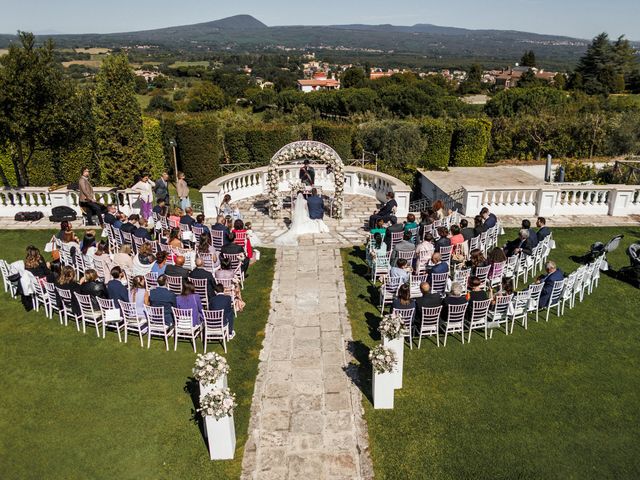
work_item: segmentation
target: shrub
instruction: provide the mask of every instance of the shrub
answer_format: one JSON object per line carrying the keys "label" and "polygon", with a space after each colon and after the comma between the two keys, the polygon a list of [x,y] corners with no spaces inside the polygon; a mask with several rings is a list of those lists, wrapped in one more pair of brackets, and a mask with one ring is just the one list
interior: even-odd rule
{"label": "shrub", "polygon": [[247,128],[243,126],[238,127],[230,127],[225,130],[224,135],[225,156],[229,163],[251,163],[251,153],[247,145],[246,134]]}
{"label": "shrub", "polygon": [[154,118],[148,117],[143,117],[143,132],[145,140],[146,153],[148,169],[145,171],[150,175],[152,179],[157,179],[166,168],[165,158],[163,149],[162,138],[162,131],[160,121]]}
{"label": "shrub", "polygon": [[[598,177],[596,167],[592,164],[588,164],[578,160],[565,159],[561,162],[561,166],[564,167],[564,182],[577,182],[596,181]],[[560,168],[555,169],[555,181],[559,181]]]}
{"label": "shrub", "polygon": [[0,148],[0,180],[5,187],[16,186],[17,182],[15,171],[9,152]]}
{"label": "shrub", "polygon": [[324,143],[335,149],[344,161],[352,157],[352,146],[354,131],[354,125],[342,123],[318,122],[311,125],[313,140]]}
{"label": "shrub", "polygon": [[419,128],[426,141],[426,148],[422,157],[419,162],[419,166],[431,169],[446,169],[449,163],[451,152],[451,144],[453,133],[453,126],[449,120],[425,119]]}
{"label": "shrub", "polygon": [[291,126],[280,124],[269,124],[267,125],[248,128],[246,132],[246,144],[251,156],[251,162],[263,165],[267,165],[274,154],[285,145],[299,139]]}
{"label": "shrub", "polygon": [[451,165],[458,166],[483,166],[488,148],[491,135],[491,122],[481,119],[464,119],[457,122],[455,128],[452,139],[451,156]]}
{"label": "shrub", "polygon": [[178,155],[179,153],[179,166],[185,174],[187,182],[192,186],[199,187],[208,183],[221,174],[219,162],[221,153],[218,122],[210,116],[203,115],[199,116],[192,115],[177,120],[176,124]]}

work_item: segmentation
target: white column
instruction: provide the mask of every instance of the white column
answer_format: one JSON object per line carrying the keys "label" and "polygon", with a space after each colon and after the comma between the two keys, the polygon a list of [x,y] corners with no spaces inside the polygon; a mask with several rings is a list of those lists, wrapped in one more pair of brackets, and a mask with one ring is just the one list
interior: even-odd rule
{"label": "white column", "polygon": [[464,210],[462,213],[466,216],[473,216],[478,215],[482,207],[482,201],[484,193],[484,190],[476,187],[464,187],[463,204]]}
{"label": "white column", "polygon": [[622,185],[613,188],[609,191],[608,204],[609,204],[608,215],[615,216],[623,216],[631,214],[640,213],[640,212],[634,210],[634,206],[633,201],[635,193],[637,187],[630,187]]}
{"label": "white column", "polygon": [[551,217],[556,213],[556,208],[558,204],[560,192],[557,188],[551,187],[543,187],[538,191],[536,199],[536,216]]}
{"label": "white column", "polygon": [[380,374],[375,372],[374,369],[372,377],[372,392],[374,405],[374,409],[393,409],[394,405],[394,380],[393,373],[386,373]]}
{"label": "white column", "polygon": [[390,375],[393,375],[393,385],[394,389],[401,389],[403,380],[403,368],[404,346],[405,341],[403,335],[401,337],[393,340],[389,340],[385,337],[383,337],[383,345],[388,348],[394,352],[396,356],[397,362],[396,366],[394,370]]}

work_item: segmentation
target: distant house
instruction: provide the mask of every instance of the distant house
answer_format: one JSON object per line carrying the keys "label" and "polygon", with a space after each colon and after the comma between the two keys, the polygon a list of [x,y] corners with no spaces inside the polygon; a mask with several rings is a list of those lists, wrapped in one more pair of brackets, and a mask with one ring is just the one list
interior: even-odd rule
{"label": "distant house", "polygon": [[385,71],[381,69],[377,68],[378,69],[371,69],[369,76],[370,80],[375,80],[386,77],[389,77],[400,71],[396,70],[389,69]]}
{"label": "distant house", "polygon": [[322,72],[318,72],[310,79],[302,79],[297,81],[298,87],[302,92],[307,93],[314,91],[325,90],[336,90],[340,88],[340,83],[338,80],[327,78],[326,74]]}
{"label": "distant house", "polygon": [[516,66],[503,71],[495,75],[495,84],[497,88],[509,89],[515,87],[523,74],[531,69],[537,79],[542,80],[552,85],[557,72],[545,72],[544,70],[533,67],[525,67],[516,65]]}
{"label": "distant house", "polygon": [[147,83],[153,82],[160,74],[159,72],[155,71],[145,70],[139,69],[134,71],[134,75],[142,77],[147,81]]}

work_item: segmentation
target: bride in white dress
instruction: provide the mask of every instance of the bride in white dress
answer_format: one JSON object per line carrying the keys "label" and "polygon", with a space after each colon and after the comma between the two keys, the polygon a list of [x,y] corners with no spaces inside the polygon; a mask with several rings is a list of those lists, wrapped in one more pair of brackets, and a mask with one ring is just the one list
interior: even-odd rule
{"label": "bride in white dress", "polygon": [[311,234],[328,233],[329,229],[322,219],[310,219],[309,215],[307,202],[302,193],[298,193],[293,212],[290,227],[287,231],[275,239],[274,244],[282,246],[298,246],[298,238],[300,235]]}

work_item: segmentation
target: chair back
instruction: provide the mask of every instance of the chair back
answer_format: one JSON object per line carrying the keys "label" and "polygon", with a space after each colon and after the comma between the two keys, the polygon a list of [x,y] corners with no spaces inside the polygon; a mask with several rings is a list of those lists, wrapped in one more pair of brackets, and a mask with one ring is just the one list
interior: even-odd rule
{"label": "chair back", "polygon": [[431,275],[431,289],[432,293],[445,293],[447,285],[448,273],[436,273]]}
{"label": "chair back", "polygon": [[451,256],[453,250],[453,246],[449,245],[450,246],[444,246],[440,247],[438,251],[440,252],[442,262],[449,264],[450,264]]}
{"label": "chair back", "polygon": [[235,235],[234,243],[238,245],[242,246],[246,253],[247,247],[247,235],[246,231],[234,231]]}
{"label": "chair back", "polygon": [[399,231],[401,232],[391,232],[391,250],[393,250],[394,246],[401,241],[402,241],[404,235],[404,231]]}
{"label": "chair back", "polygon": [[565,280],[566,279],[562,279],[554,282],[549,302],[549,306],[557,304],[562,297],[562,293],[564,288]]}
{"label": "chair back", "polygon": [[190,331],[193,329],[192,320],[192,309],[184,309],[180,308],[172,307],[172,311],[174,318],[175,322],[174,326],[175,326],[176,331]]}
{"label": "chair back", "polygon": [[390,295],[392,297],[396,295],[401,284],[401,277],[395,277],[387,276],[381,288],[382,288],[386,295]]}
{"label": "chair back", "polygon": [[405,329],[411,329],[413,319],[415,312],[415,306],[414,308],[402,309],[394,309],[394,313],[398,315],[402,318],[403,324]]}
{"label": "chair back", "polygon": [[406,260],[408,265],[412,265],[413,259],[415,255],[415,251],[398,251],[400,250],[396,251],[398,259],[404,259]]}
{"label": "chair back", "polygon": [[202,313],[203,313],[203,322],[205,330],[205,333],[208,337],[212,331],[222,330],[224,326],[224,310],[212,310],[204,309]]}
{"label": "chair back", "polygon": [[167,285],[168,289],[177,295],[178,295],[182,293],[182,285],[183,287],[182,277],[178,276],[174,276],[166,275],[167,281]]}
{"label": "chair back", "polygon": [[[136,304],[131,302],[125,302],[119,299],[119,305],[123,315],[125,321],[129,324],[136,324],[145,318],[140,318],[137,311]],[[163,311],[163,307],[156,307],[159,308]]]}
{"label": "chair back", "polygon": [[418,233],[419,227],[413,227],[415,228],[410,228],[406,230],[411,233],[411,240],[413,243],[417,243]]}
{"label": "chair back", "polygon": [[514,314],[521,314],[527,311],[529,306],[530,298],[530,290],[524,290],[526,291],[517,292],[513,300]]}
{"label": "chair back", "polygon": [[434,326],[437,328],[442,309],[442,305],[435,307],[422,307],[422,327],[427,326]]}
{"label": "chair back", "polygon": [[481,236],[479,235],[470,239],[469,250],[470,253],[473,250],[480,249],[480,244]]}
{"label": "chair back", "polygon": [[462,325],[464,321],[465,315],[466,310],[468,306],[466,302],[462,304],[448,304],[448,314],[447,323],[450,325],[454,324],[458,324]]}
{"label": "chair back", "polygon": [[[150,331],[151,330],[159,331],[159,330],[164,332],[166,327],[164,322],[165,318],[164,312],[164,307],[156,307],[145,305],[145,311]],[[135,317],[137,319],[137,312]],[[135,304],[134,307],[135,310]]]}
{"label": "chair back", "polygon": [[474,301],[473,300],[472,305],[471,322],[477,324],[482,322],[486,320],[490,306],[491,300],[487,299],[488,300]]}
{"label": "chair back", "polygon": [[232,298],[235,297],[235,289],[236,285],[235,284],[234,279],[216,279],[216,282],[221,284],[223,285],[225,294],[232,296]]}
{"label": "chair back", "polygon": [[179,222],[178,227],[181,233],[186,232],[190,232],[191,230],[191,228],[189,224],[184,223],[180,223]]}
{"label": "chair back", "polygon": [[123,240],[123,244],[124,243],[131,245],[133,244],[132,236],[131,233],[127,232],[121,230],[120,232],[122,236]]}
{"label": "chair back", "polygon": [[93,304],[91,300],[91,296],[75,293],[75,296],[79,304],[82,316],[90,316],[90,317],[94,316],[96,312],[94,308]]}
{"label": "chair back", "polygon": [[195,288],[197,294],[199,295],[203,308],[208,308],[209,303],[207,283],[207,279],[195,278],[190,278],[190,280],[193,284]]}
{"label": "chair back", "polygon": [[241,263],[244,257],[244,253],[239,253],[235,254],[221,254],[230,261],[232,270],[237,270]]}
{"label": "chair back", "polygon": [[490,264],[487,266],[482,266],[476,267],[475,274],[475,275],[484,285],[486,288],[487,281],[487,277],[491,268]]}
{"label": "chair back", "polygon": [[146,291],[150,291],[158,287],[157,279],[159,275],[155,272],[150,272],[146,274],[145,275],[145,281]]}
{"label": "chair back", "polygon": [[529,299],[530,297],[529,303],[530,309],[534,309],[534,310],[539,308],[539,301],[544,284],[540,283],[534,283],[529,286],[527,290],[529,293]]}
{"label": "chair back", "polygon": [[204,231],[203,227],[199,227],[194,225],[194,226],[191,227],[191,229],[194,235],[195,242],[197,245],[200,241],[200,238]]}
{"label": "chair back", "polygon": [[489,282],[491,286],[496,285],[500,283],[502,279],[506,262],[507,261],[497,262],[493,263],[491,267],[490,272]]}
{"label": "chair back", "polygon": [[508,295],[500,295],[495,297],[495,304],[493,309],[492,314],[494,318],[504,318],[508,315],[508,310],[513,298],[513,293]]}
{"label": "chair back", "polygon": [[420,286],[423,282],[427,282],[428,280],[429,275],[427,274],[411,274],[410,279],[410,286],[412,293],[416,292],[416,293],[420,294]]}
{"label": "chair back", "polygon": [[145,242],[145,239],[138,237],[134,235],[133,237],[132,235],[134,250],[137,253]]}
{"label": "chair back", "polygon": [[463,287],[464,291],[468,291],[468,286],[471,270],[470,268],[462,268],[454,271],[454,278],[453,282],[458,283]]}
{"label": "chair back", "polygon": [[57,309],[58,302],[57,301],[56,289],[54,284],[46,281],[43,282],[44,290],[44,291],[48,298],[49,303],[52,307]]}
{"label": "chair back", "polygon": [[211,235],[212,243],[213,247],[219,252],[224,244],[224,231],[212,229],[211,231]]}

